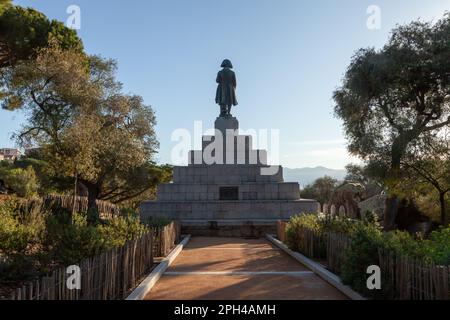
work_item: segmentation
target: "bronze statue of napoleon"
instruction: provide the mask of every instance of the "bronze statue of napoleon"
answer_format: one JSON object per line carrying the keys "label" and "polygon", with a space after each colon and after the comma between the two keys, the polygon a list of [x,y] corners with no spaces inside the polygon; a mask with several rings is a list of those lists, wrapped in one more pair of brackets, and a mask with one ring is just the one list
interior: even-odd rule
{"label": "bronze statue of napoleon", "polygon": [[224,68],[218,73],[216,81],[218,85],[215,102],[220,105],[220,117],[226,117],[231,116],[231,110],[232,106],[237,106],[238,104],[236,96],[236,87],[237,85],[235,72],[231,70],[233,66],[230,60],[225,59],[220,67]]}

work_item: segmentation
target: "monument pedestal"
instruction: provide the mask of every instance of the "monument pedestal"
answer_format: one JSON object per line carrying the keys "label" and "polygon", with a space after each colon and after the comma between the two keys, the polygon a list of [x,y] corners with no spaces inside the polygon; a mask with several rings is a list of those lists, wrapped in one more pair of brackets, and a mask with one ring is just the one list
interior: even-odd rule
{"label": "monument pedestal", "polygon": [[235,117],[218,117],[215,122],[216,136],[203,136],[202,150],[191,151],[188,166],[174,167],[172,183],[158,185],[157,200],[142,202],[141,207],[141,216],[144,221],[150,217],[164,217],[174,220],[181,220],[184,231],[194,235],[223,236],[258,236],[266,232],[275,232],[277,220],[287,220],[293,215],[318,211],[318,203],[314,200],[300,199],[299,183],[286,183],[283,179],[282,166],[277,166],[278,170],[272,175],[265,175],[263,168],[268,168],[266,150],[253,150],[251,136],[238,135],[239,123]]}
{"label": "monument pedestal", "polygon": [[218,117],[215,122],[215,129],[220,131],[225,136],[227,132],[227,130],[230,130],[235,131],[239,129],[239,123],[236,117],[228,116],[226,117]]}

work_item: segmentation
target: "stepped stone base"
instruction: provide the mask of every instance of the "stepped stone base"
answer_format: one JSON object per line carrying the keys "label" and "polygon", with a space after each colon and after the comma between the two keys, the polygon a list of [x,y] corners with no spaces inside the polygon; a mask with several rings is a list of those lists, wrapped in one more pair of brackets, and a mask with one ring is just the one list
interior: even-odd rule
{"label": "stepped stone base", "polygon": [[147,217],[163,216],[169,219],[180,220],[186,219],[197,220],[227,220],[231,219],[246,220],[252,221],[253,220],[270,219],[274,220],[281,219],[289,219],[291,216],[303,213],[314,213],[318,212],[318,203],[314,200],[249,200],[247,201],[172,201],[168,202],[160,201],[146,201],[141,204],[141,218],[145,221]]}
{"label": "stepped stone base", "polygon": [[[251,136],[240,135],[238,131],[239,123],[235,117],[217,118],[215,125],[215,136],[203,136],[202,150],[191,151],[189,165],[174,167],[172,183],[158,185],[156,201],[146,201],[141,204],[141,219],[145,221],[152,217],[164,217],[171,220],[181,220],[186,233],[197,235],[221,236],[230,235],[258,234],[274,230],[277,220],[288,220],[291,216],[303,213],[315,213],[319,210],[317,201],[300,199],[299,183],[284,182],[282,166],[268,166],[266,150],[253,150]],[[209,164],[211,159],[218,161]]]}
{"label": "stepped stone base", "polygon": [[276,234],[277,228],[277,220],[255,220],[251,221],[239,220],[219,220],[215,221],[195,220],[181,220],[182,230],[182,234],[191,234],[192,236],[215,237],[229,237],[252,238],[261,238],[265,236],[265,234]]}

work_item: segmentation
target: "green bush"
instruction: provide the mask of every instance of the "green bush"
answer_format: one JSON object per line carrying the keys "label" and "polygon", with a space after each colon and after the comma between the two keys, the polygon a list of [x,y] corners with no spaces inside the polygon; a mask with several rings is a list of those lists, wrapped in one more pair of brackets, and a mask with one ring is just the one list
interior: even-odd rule
{"label": "green bush", "polygon": [[39,187],[38,181],[34,169],[30,166],[25,169],[18,168],[7,170],[2,170],[4,180],[7,186],[13,190],[20,197],[30,197],[36,195]]}
{"label": "green bush", "polygon": [[305,228],[314,231],[319,234],[323,234],[329,232],[351,234],[355,226],[355,221],[347,218],[324,216],[319,216],[316,214],[304,214],[300,215],[292,216],[286,227],[286,240],[289,247],[294,250],[298,249],[299,231],[301,228]]}
{"label": "green bush", "polygon": [[139,237],[148,230],[147,226],[141,224],[137,213],[129,210],[123,211],[121,216],[111,219],[101,221],[97,224],[91,225],[87,223],[88,217],[87,213],[73,213],[66,209],[58,207],[52,208],[50,212],[42,212],[42,207],[32,205],[22,200],[12,199],[0,204],[0,280],[28,279],[28,277],[46,273],[59,266],[74,264],[112,248],[124,245],[128,241]]}
{"label": "green bush", "polygon": [[291,217],[289,222],[286,226],[286,243],[289,248],[296,251],[299,251],[299,235],[301,228],[308,228],[315,231],[320,231],[320,225],[318,219],[316,215],[298,215]]}
{"label": "green bush", "polygon": [[350,285],[352,288],[366,296],[371,296],[380,292],[369,291],[366,284],[367,278],[367,268],[372,265],[379,265],[378,254],[378,250],[381,245],[383,235],[378,225],[365,222],[361,222],[355,224],[352,230],[350,246],[346,252],[341,268],[341,276],[344,283]]}
{"label": "green bush", "polygon": [[433,262],[437,264],[444,265],[450,265],[450,226],[446,228],[442,228],[437,231],[432,232],[428,240],[424,240],[422,248],[422,254],[427,257]]}
{"label": "green bush", "polygon": [[67,223],[68,215],[64,215],[57,217],[51,217],[48,221],[48,229],[47,246],[52,248],[53,259],[63,264],[72,264],[96,255],[103,251],[116,247],[123,246],[126,242],[139,237],[143,235],[147,229],[144,225],[140,223],[138,216],[134,213],[128,212],[121,216],[106,220],[96,225],[91,225],[87,223],[88,218],[87,214],[82,214],[76,213],[71,218],[71,223]]}
{"label": "green bush", "polygon": [[412,235],[407,232],[403,231],[395,230],[397,231],[391,231],[383,234],[383,237],[380,246],[384,249],[395,253],[399,255],[405,255],[418,258],[424,258],[422,251],[422,247],[424,242],[419,239],[415,239]]}
{"label": "green bush", "polygon": [[47,219],[47,232],[45,242],[46,249],[51,259],[59,264],[67,265],[76,263],[88,257],[94,256],[105,249],[105,242],[98,230],[96,226],[88,225],[86,215],[77,213],[72,216],[72,223],[66,223],[69,220],[68,215],[58,216],[52,216]]}
{"label": "green bush", "polygon": [[99,232],[102,238],[104,239],[106,248],[110,248],[119,246],[123,246],[126,242],[139,237],[143,235],[148,229],[145,225],[141,224],[139,216],[132,210],[122,210],[122,217],[117,217],[107,221],[102,225],[99,226]]}
{"label": "green bush", "polygon": [[450,265],[450,227],[440,229],[431,233],[430,237],[425,240],[414,236],[404,231],[396,231],[384,232],[376,220],[369,217],[365,220],[351,220],[343,218],[335,218],[320,216],[312,214],[292,217],[286,228],[287,245],[293,250],[299,251],[299,235],[303,227],[314,231],[319,234],[338,233],[347,235],[350,240],[350,246],[344,254],[344,259],[341,266],[341,276],[344,282],[357,291],[368,297],[379,298],[386,298],[390,296],[390,289],[382,277],[382,290],[371,291],[367,289],[367,268],[372,265],[379,265],[379,250],[395,253],[396,255],[412,257],[427,262],[431,262],[442,265]]}
{"label": "green bush", "polygon": [[35,256],[36,249],[39,248],[39,242],[43,229],[42,220],[27,214],[15,199],[1,203],[0,208],[0,274],[0,278],[12,279],[19,274],[29,273],[34,266],[36,257]]}
{"label": "green bush", "polygon": [[170,220],[165,217],[149,217],[145,222],[145,223],[147,226],[156,228],[163,227],[171,223],[171,220]]}
{"label": "green bush", "polygon": [[33,230],[30,226],[21,224],[14,216],[13,212],[9,212],[3,208],[0,208],[0,251],[4,254],[21,253],[25,252],[26,249],[33,238],[34,234]]}

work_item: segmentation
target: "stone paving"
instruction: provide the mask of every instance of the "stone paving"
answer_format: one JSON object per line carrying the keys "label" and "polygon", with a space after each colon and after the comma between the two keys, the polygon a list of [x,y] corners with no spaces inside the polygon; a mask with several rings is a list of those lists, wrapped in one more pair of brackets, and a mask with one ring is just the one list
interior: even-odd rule
{"label": "stone paving", "polygon": [[146,297],[146,300],[251,300],[339,300],[348,299],[345,295],[279,249],[263,239],[211,238],[194,237],[164,274],[152,290]]}

